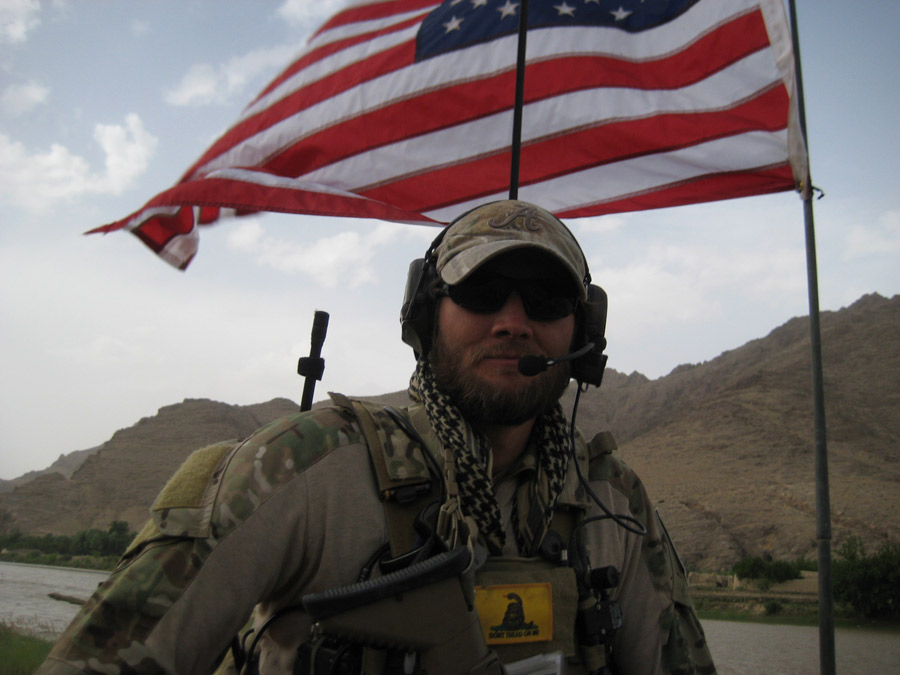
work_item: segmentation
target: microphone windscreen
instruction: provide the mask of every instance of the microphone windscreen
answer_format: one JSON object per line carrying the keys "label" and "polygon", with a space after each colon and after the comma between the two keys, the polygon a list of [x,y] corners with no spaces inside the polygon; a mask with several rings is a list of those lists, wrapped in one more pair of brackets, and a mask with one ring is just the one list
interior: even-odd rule
{"label": "microphone windscreen", "polygon": [[520,373],[527,376],[534,376],[546,370],[548,366],[548,360],[544,357],[533,355],[526,355],[518,360],[517,368]]}

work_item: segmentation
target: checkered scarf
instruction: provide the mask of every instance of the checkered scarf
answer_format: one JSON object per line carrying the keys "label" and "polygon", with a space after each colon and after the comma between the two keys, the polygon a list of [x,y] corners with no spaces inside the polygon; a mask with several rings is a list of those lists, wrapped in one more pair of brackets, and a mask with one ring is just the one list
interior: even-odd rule
{"label": "checkered scarf", "polygon": [[[490,450],[487,439],[471,427],[447,395],[438,389],[430,365],[421,358],[410,383],[409,396],[423,404],[430,422],[441,444],[444,455],[454,457],[462,511],[473,518],[492,555],[500,555],[506,539],[499,508],[488,471],[488,454]],[[558,402],[551,411],[539,417],[532,432],[532,439],[537,444],[537,458],[531,462],[535,471],[526,473],[531,478],[520,484],[513,505],[511,517],[520,555],[535,556],[548,527],[553,508],[563,488],[567,465],[568,423]]]}

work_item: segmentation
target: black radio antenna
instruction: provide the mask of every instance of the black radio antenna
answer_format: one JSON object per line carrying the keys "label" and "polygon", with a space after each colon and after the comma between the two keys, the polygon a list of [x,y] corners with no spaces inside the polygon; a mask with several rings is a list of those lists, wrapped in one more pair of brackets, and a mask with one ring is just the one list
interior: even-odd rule
{"label": "black radio antenna", "polygon": [[329,315],[326,311],[315,311],[311,335],[311,343],[309,357],[300,357],[297,369],[298,374],[305,378],[300,407],[301,411],[309,410],[312,406],[314,392],[317,381],[322,379],[325,365],[324,360],[321,356],[321,350],[324,343],[327,331]]}

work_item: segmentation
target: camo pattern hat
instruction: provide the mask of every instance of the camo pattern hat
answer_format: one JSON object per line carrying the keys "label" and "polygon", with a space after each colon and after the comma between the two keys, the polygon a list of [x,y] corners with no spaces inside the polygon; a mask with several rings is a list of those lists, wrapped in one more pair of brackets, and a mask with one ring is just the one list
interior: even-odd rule
{"label": "camo pattern hat", "polygon": [[503,253],[526,248],[537,249],[555,257],[572,276],[583,300],[587,299],[587,286],[590,280],[582,250],[572,234],[559,219],[541,207],[525,202],[513,200],[503,200],[482,205],[468,212],[449,225],[436,251],[436,270],[443,281],[451,285],[458,284],[485,263]]}

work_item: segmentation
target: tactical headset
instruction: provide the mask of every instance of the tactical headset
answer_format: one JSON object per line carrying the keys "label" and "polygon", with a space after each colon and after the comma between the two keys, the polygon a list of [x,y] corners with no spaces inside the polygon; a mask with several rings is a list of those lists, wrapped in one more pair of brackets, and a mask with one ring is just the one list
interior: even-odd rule
{"label": "tactical headset", "polygon": [[[430,245],[423,258],[413,260],[410,264],[401,312],[401,326],[402,340],[412,347],[417,358],[430,352],[434,327],[435,307],[434,286],[438,280],[436,251],[449,228],[471,211],[467,211],[455,219],[442,230]],[[607,358],[603,352],[606,346],[605,331],[608,304],[607,295],[601,287],[590,283],[591,278],[583,251],[572,233],[559,218],[554,218],[572,237],[581,252],[586,272],[584,282],[587,286],[587,301],[579,301],[575,311],[576,321],[576,332],[572,347],[572,354],[592,343],[592,347],[584,354],[574,358],[571,368],[572,377],[578,382],[597,386],[601,384]],[[569,359],[564,357],[551,359],[546,365]]]}

